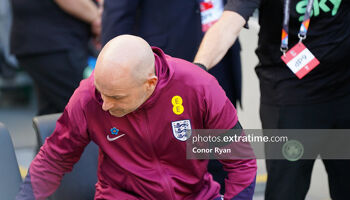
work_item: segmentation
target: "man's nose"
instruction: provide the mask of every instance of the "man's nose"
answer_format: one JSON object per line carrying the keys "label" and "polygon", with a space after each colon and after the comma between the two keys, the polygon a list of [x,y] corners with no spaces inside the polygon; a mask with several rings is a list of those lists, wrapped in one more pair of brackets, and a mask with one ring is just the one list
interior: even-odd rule
{"label": "man's nose", "polygon": [[110,101],[106,100],[108,101],[104,100],[102,105],[102,109],[105,111],[106,111],[110,110],[113,106],[113,105]]}

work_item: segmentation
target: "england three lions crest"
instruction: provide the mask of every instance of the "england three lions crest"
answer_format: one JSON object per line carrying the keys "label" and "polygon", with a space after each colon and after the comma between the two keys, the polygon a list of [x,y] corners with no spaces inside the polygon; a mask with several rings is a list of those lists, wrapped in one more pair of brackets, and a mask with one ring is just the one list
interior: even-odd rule
{"label": "england three lions crest", "polygon": [[179,120],[181,121],[176,121],[172,122],[172,126],[173,134],[175,138],[181,141],[186,141],[189,137],[190,139],[191,133],[191,127],[190,120]]}

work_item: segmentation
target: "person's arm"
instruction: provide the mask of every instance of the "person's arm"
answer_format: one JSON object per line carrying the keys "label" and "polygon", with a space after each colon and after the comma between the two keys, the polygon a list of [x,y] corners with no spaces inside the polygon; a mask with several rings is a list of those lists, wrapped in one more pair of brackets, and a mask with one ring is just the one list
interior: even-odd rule
{"label": "person's arm", "polygon": [[75,1],[69,0],[54,0],[55,4],[56,2],[60,8],[69,14],[87,23],[92,24],[94,20],[96,20],[97,19],[99,15],[98,8],[95,3],[91,0],[73,0]]}
{"label": "person's arm", "polygon": [[[223,164],[223,168],[227,173],[227,177],[225,181],[225,190],[224,199],[226,200],[239,199],[252,200],[254,193],[256,181],[257,165],[255,158],[254,152],[249,142],[233,142],[227,146],[225,146],[230,148],[232,152],[232,156],[237,156],[237,158],[244,158],[242,159],[236,159],[232,158],[231,160],[223,159],[225,160],[218,160]],[[234,134],[239,134],[244,135],[243,129],[238,120],[236,124],[232,129]]]}
{"label": "person's arm", "polygon": [[228,11],[224,11],[222,17],[208,30],[203,39],[194,60],[194,63],[198,63],[202,64],[207,67],[208,70],[217,64],[224,56],[228,50],[234,43],[238,37],[239,33],[245,24],[246,22],[244,18],[236,12]]}
{"label": "person's arm", "polygon": [[[232,200],[237,199],[252,200],[254,194],[255,184],[257,172],[257,165],[255,157],[254,152],[251,147],[249,142],[233,142],[222,147],[231,149],[230,155],[225,155],[223,158],[219,156],[216,158],[223,164],[223,170],[227,172],[227,176],[225,180],[225,189],[224,200]],[[239,129],[232,132],[236,134],[240,132],[244,133],[240,124],[238,120],[236,111],[230,101],[227,98],[226,102],[219,107],[216,106],[217,112],[212,112],[210,121],[206,121],[210,126],[207,128],[214,129],[227,129],[228,125],[231,124],[235,123],[233,126],[231,125],[231,129]],[[232,156],[232,159],[228,159],[228,156]]]}
{"label": "person's arm", "polygon": [[104,9],[102,17],[102,32],[101,37],[102,45],[104,45],[110,40],[117,36],[124,34],[132,34],[134,30],[137,12],[140,2],[140,0],[104,0]]}
{"label": "person's arm", "polygon": [[[223,169],[228,173],[225,182],[225,190],[224,199],[229,200],[238,199],[251,200],[254,193],[255,183],[255,179],[257,171],[257,167],[255,157],[249,143],[232,143],[227,146],[232,150],[231,155],[241,159],[235,159],[234,157],[231,159],[225,159],[218,157],[219,161],[223,164]],[[220,86],[216,79],[213,78],[208,80],[205,86],[205,94],[203,95],[205,108],[204,121],[204,129],[219,129],[223,130],[234,129],[243,130],[238,121],[237,111],[227,97],[224,91]]]}
{"label": "person's arm", "polygon": [[56,127],[52,135],[47,139],[37,155],[36,155],[29,168],[28,173],[24,180],[16,197],[16,200],[26,200],[31,199],[44,200],[56,191],[64,174],[71,171],[74,165],[79,159],[85,147],[90,141],[87,130],[87,123],[79,101],[79,97],[72,98],[65,109],[62,115],[56,123]]}
{"label": "person's arm", "polygon": [[253,198],[255,188],[256,178],[257,167],[255,159],[245,160],[219,160],[223,165],[223,169],[228,173],[227,177],[225,181],[225,189],[224,200],[232,200],[237,199],[252,200]]}
{"label": "person's arm", "polygon": [[101,12],[96,4],[91,0],[54,0],[55,4],[56,2],[60,8],[69,14],[91,25],[91,28],[92,32],[95,36],[99,36],[101,31]]}
{"label": "person's arm", "polygon": [[235,42],[241,30],[255,10],[259,7],[261,0],[228,0],[225,6],[225,10],[223,14],[219,20],[208,30],[203,39],[198,52],[194,60],[194,63],[199,63],[205,66],[209,70],[219,62],[224,56],[228,50]]}

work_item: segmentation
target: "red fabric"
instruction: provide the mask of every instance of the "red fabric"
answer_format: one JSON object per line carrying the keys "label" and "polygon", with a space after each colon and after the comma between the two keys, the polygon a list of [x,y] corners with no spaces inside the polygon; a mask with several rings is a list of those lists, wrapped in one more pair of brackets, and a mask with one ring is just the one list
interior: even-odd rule
{"label": "red fabric", "polygon": [[[172,122],[182,120],[190,120],[192,129],[231,129],[237,122],[236,110],[226,97],[224,92],[214,77],[189,62],[167,56],[158,48],[153,48],[156,60],[156,73],[159,79],[155,91],[149,99],[135,111],[121,118],[116,118],[101,109],[101,99],[93,84],[94,76],[82,81],[79,88],[75,92],[58,122],[54,133],[47,140],[30,166],[31,181],[36,199],[43,199],[55,191],[64,173],[71,170],[74,163],[78,161],[83,149],[91,139],[100,147],[98,173],[95,199],[194,199],[203,200],[216,198],[219,194],[219,184],[215,182],[207,171],[207,160],[186,160],[186,142],[175,138],[172,127]],[[226,185],[226,198],[232,198],[252,183],[256,174],[256,160],[226,160],[222,162],[228,174]],[[180,96],[183,101],[184,112],[178,115],[173,112],[173,106],[171,101],[174,96]],[[113,142],[107,141],[107,136],[113,136],[111,132],[112,127],[119,130],[118,134],[126,134]]]}

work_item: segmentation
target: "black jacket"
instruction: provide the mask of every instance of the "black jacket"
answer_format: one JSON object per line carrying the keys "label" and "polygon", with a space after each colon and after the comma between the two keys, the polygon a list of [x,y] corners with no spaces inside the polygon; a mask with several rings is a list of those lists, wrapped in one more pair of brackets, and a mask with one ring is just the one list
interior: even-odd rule
{"label": "black jacket", "polygon": [[33,0],[29,1],[25,0],[12,0],[13,17],[13,21],[11,33],[11,53],[18,55],[24,55],[54,51],[76,47],[86,47],[90,34],[90,26],[84,22],[66,13],[53,1]]}

